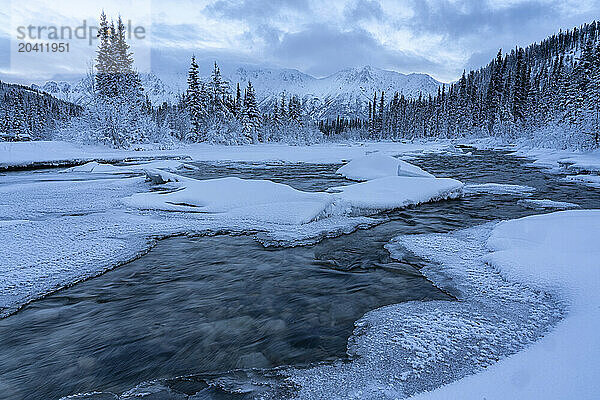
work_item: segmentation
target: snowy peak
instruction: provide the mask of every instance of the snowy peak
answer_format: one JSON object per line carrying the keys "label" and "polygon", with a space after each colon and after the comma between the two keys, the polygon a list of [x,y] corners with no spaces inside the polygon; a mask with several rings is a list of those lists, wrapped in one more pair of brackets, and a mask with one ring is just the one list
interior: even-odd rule
{"label": "snowy peak", "polygon": [[[421,95],[435,94],[440,83],[427,74],[404,74],[368,66],[345,69],[323,78],[317,78],[294,69],[272,68],[243,64],[225,65],[220,69],[225,79],[230,82],[231,88],[235,89],[237,83],[244,88],[250,80],[256,91],[259,103],[265,112],[271,111],[273,105],[284,92],[287,96],[296,95],[301,98],[306,109],[315,117],[320,119],[341,117],[365,117],[368,103],[375,92],[385,91],[387,98],[397,92],[413,99]],[[183,72],[177,72],[159,77],[151,73],[139,74],[146,93],[154,105],[177,101],[178,95],[185,91],[187,75]],[[33,88],[49,93],[58,98],[78,104],[85,105],[89,96],[90,81],[87,77],[77,82],[50,81],[40,86],[32,84]],[[204,81],[209,81],[212,68],[207,61],[201,69]]]}
{"label": "snowy peak", "polygon": [[435,94],[440,83],[428,75],[424,74],[410,74],[408,75],[392,71],[385,70],[368,66],[360,68],[351,68],[340,71],[324,79],[332,82],[335,89],[345,92],[361,92],[370,96],[376,91],[384,91],[390,93],[398,92],[410,97],[418,97],[419,94]]}

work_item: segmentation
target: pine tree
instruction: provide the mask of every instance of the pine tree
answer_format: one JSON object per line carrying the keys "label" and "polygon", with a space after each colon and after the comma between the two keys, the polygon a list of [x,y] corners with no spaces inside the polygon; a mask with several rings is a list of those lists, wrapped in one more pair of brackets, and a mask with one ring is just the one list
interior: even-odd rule
{"label": "pine tree", "polygon": [[112,33],[109,26],[106,15],[103,10],[100,17],[99,36],[99,45],[97,51],[96,62],[95,66],[97,72],[95,76],[96,89],[99,94],[107,98],[111,93],[111,85],[110,81],[112,72],[114,74],[113,62],[114,56],[112,51],[111,42],[111,35]]}
{"label": "pine tree", "polygon": [[254,89],[250,81],[248,81],[248,85],[245,91],[244,100],[244,105],[242,122],[244,135],[255,144],[259,142],[259,132],[261,125],[261,116],[259,112]]}
{"label": "pine tree", "polygon": [[517,53],[516,63],[514,75],[514,79],[512,99],[512,112],[515,122],[523,122],[527,100],[527,66],[524,59],[524,52],[522,48],[520,48]]}
{"label": "pine tree", "polygon": [[204,104],[202,102],[200,90],[200,85],[198,67],[194,56],[192,56],[190,68],[188,74],[188,88],[186,94],[186,103],[190,117],[192,129],[188,138],[193,141],[202,141],[201,131],[205,116]]}

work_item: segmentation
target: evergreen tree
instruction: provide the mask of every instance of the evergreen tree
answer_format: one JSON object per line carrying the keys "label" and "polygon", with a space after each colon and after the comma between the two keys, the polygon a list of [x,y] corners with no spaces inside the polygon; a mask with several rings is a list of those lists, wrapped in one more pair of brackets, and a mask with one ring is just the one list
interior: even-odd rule
{"label": "evergreen tree", "polygon": [[244,133],[248,139],[255,143],[259,143],[259,138],[258,134],[261,126],[261,115],[258,109],[254,88],[249,80],[248,85],[245,90],[243,115],[242,124]]}
{"label": "evergreen tree", "polygon": [[190,68],[188,74],[188,88],[186,94],[186,103],[191,122],[191,131],[188,139],[195,141],[202,141],[202,136],[203,124],[205,117],[205,111],[201,96],[200,84],[198,72],[198,66],[194,56],[192,56]]}

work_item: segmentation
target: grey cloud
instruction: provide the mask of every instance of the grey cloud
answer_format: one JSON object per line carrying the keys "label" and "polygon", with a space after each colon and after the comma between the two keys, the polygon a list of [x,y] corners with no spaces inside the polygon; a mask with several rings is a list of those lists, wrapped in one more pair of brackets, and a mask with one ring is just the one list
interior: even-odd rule
{"label": "grey cloud", "polygon": [[411,5],[414,15],[409,22],[411,29],[415,31],[432,32],[446,34],[452,37],[468,36],[487,33],[496,34],[512,31],[516,33],[523,30],[526,26],[536,24],[541,20],[556,18],[560,12],[558,2],[550,3],[537,0],[530,0],[511,4],[500,9],[493,8],[487,1],[467,0],[456,2],[448,0],[428,1],[412,0]]}
{"label": "grey cloud", "polygon": [[344,67],[355,67],[369,65],[406,71],[421,70],[438,71],[442,67],[422,57],[412,54],[390,50],[384,47],[367,32],[360,29],[345,31],[338,30],[326,25],[314,24],[299,32],[286,34],[276,43],[272,43],[269,47],[269,54],[272,58],[285,61],[288,66],[294,66],[317,76],[322,76],[330,74]]}
{"label": "grey cloud", "polygon": [[361,20],[370,19],[380,19],[384,18],[384,13],[378,1],[372,0],[357,0],[354,4],[346,6],[344,10],[344,16],[350,23]]}
{"label": "grey cloud", "polygon": [[252,19],[258,18],[262,20],[267,20],[277,15],[284,10],[293,10],[299,12],[308,12],[310,7],[307,0],[237,0],[233,1],[229,0],[218,0],[206,6],[204,10],[213,16],[239,20]]}

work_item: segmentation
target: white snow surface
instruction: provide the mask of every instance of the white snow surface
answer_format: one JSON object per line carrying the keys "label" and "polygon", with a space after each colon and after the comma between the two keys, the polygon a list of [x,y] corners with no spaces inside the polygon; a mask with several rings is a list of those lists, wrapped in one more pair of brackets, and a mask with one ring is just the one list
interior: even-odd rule
{"label": "white snow surface", "polygon": [[401,208],[426,202],[459,197],[462,193],[462,182],[448,178],[433,178],[392,176],[346,186],[331,188],[332,193],[319,193],[299,191],[283,184],[265,180],[250,180],[231,177],[198,181],[187,177],[179,181],[172,179],[173,174],[161,174],[163,181],[178,182],[168,191],[158,191],[135,194],[122,200],[128,207],[150,210],[177,211],[207,213],[225,213],[231,217],[285,224],[303,224],[334,215],[347,215],[359,212],[389,210]]}
{"label": "white snow surface", "polygon": [[390,156],[378,153],[375,153],[354,159],[335,172],[351,180],[360,181],[365,181],[390,176],[435,177],[417,166]]}
{"label": "white snow surface", "polygon": [[389,210],[401,208],[434,200],[449,199],[460,197],[462,193],[463,184],[457,180],[449,178],[440,178],[397,176],[389,176],[350,185],[331,188],[330,191],[336,191],[335,195],[353,208],[379,210]]}
{"label": "white snow surface", "polygon": [[315,220],[320,216],[325,216],[326,209],[331,205],[333,200],[331,196],[325,193],[313,193],[297,190],[287,185],[266,180],[250,180],[233,177],[203,180],[185,179],[176,191],[141,193],[136,194],[122,200],[129,206],[144,209],[150,209],[170,211],[182,211],[208,213],[227,213],[230,217],[245,218],[282,224],[304,224]]}
{"label": "white snow surface", "polygon": [[174,149],[162,150],[149,148],[145,150],[122,150],[93,145],[83,145],[58,141],[0,142],[0,168],[28,167],[38,165],[82,164],[89,161],[108,162],[162,158],[176,158],[188,161],[231,161],[250,162],[273,161],[316,163],[337,163],[361,157],[374,152],[392,156],[428,152],[442,152],[453,148],[451,141],[440,140],[435,142],[411,143],[389,142],[376,142],[345,144],[341,143],[327,143],[308,146],[294,146],[283,144],[269,144],[234,146],[199,144],[183,145]]}
{"label": "white snow surface", "polygon": [[100,163],[93,161],[85,164],[72,167],[65,170],[62,172],[72,172],[79,173],[77,172],[100,173],[131,173],[132,171],[121,167],[115,166],[111,164]]}
{"label": "white snow surface", "polygon": [[600,210],[573,210],[533,216],[502,222],[495,226],[487,242],[487,246],[492,252],[485,256],[485,261],[499,271],[507,280],[522,282],[528,286],[557,294],[568,306],[568,314],[552,331],[530,347],[507,358],[477,374],[458,381],[431,392],[418,395],[413,399],[568,399],[596,399],[600,390],[600,371],[598,364],[600,353],[600,265],[600,247],[596,241],[600,231]]}
{"label": "white snow surface", "polygon": [[131,163],[126,165],[120,166],[93,161],[80,165],[68,168],[61,172],[74,172],[79,173],[83,172],[94,173],[132,173],[156,169],[171,171],[175,171],[183,169],[197,169],[197,167],[174,160],[154,160],[154,161],[139,163]]}

